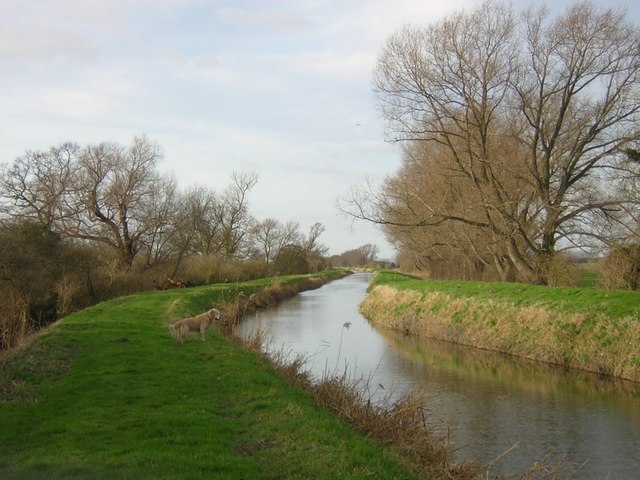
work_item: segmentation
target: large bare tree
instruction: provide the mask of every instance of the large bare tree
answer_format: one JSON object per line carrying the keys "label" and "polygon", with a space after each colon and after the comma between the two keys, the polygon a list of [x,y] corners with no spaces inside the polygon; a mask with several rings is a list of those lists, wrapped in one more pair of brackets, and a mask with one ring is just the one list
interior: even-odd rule
{"label": "large bare tree", "polygon": [[3,215],[36,221],[64,237],[98,242],[114,249],[123,267],[130,268],[138,252],[145,247],[148,251],[147,262],[159,259],[162,255],[159,249],[163,242],[159,233],[167,234],[167,227],[175,197],[175,180],[159,175],[157,165],[162,156],[159,147],[144,137],[136,137],[127,148],[114,143],[103,143],[82,148],[73,143],[66,143],[44,152],[29,152],[15,160],[11,166],[4,167],[0,179],[0,192],[3,198]]}
{"label": "large bare tree", "polygon": [[[402,169],[388,180],[381,190],[355,192],[344,209],[353,216],[386,225],[398,236],[402,230],[415,237],[414,229],[431,230],[426,236],[429,247],[452,248],[503,269],[515,268],[526,280],[546,282],[545,267],[560,248],[586,245],[588,241],[604,241],[613,228],[594,228],[594,218],[611,227],[625,198],[603,188],[603,181],[619,167],[625,149],[640,138],[640,30],[626,22],[624,12],[600,9],[587,2],[578,3],[554,19],[545,8],[531,9],[518,16],[505,4],[487,1],[474,11],[457,13],[423,28],[405,27],[390,37],[378,60],[374,82],[389,140],[409,143]],[[422,183],[414,174],[422,170]]]}
{"label": "large bare tree", "polygon": [[73,215],[63,219],[62,228],[68,236],[99,242],[112,247],[118,254],[121,265],[125,268],[130,268],[138,252],[143,246],[143,238],[153,227],[152,222],[165,221],[157,216],[158,195],[164,194],[157,187],[161,182],[161,176],[157,170],[157,164],[161,157],[160,148],[144,137],[136,137],[128,148],[112,143],[103,143],[89,146],[80,154],[78,175],[73,178],[72,197],[75,202],[72,209]]}

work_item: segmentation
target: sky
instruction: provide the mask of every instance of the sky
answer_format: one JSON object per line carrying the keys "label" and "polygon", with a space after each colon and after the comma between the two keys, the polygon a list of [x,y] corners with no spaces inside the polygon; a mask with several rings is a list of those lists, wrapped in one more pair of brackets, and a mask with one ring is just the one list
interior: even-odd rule
{"label": "sky", "polygon": [[[228,186],[232,172],[257,172],[259,181],[249,194],[249,210],[260,221],[272,216],[281,222],[298,221],[303,232],[318,221],[327,229],[319,239],[333,255],[371,243],[379,247],[379,258],[392,259],[396,255],[379,228],[362,221],[356,222],[340,213],[335,204],[352,187],[366,183],[380,184],[401,165],[400,147],[384,141],[384,122],[377,111],[371,78],[377,58],[389,35],[404,25],[432,23],[459,9],[472,9],[481,2],[473,0],[274,0],[0,0],[0,163],[9,163],[28,150],[45,150],[69,140],[84,146],[110,140],[127,146],[135,136],[144,135],[161,147],[164,155],[159,169],[175,177],[182,189],[201,185],[220,192]],[[615,8],[627,5],[630,19],[640,24],[640,6],[636,0],[594,2]],[[550,7],[563,12],[570,0],[554,0]],[[540,2],[511,1],[516,10]]]}

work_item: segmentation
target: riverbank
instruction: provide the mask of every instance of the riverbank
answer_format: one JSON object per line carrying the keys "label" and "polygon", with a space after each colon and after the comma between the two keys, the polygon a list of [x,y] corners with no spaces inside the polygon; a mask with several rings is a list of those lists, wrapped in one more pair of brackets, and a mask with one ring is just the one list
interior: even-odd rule
{"label": "riverbank", "polygon": [[363,434],[329,411],[337,406],[319,406],[311,392],[291,385],[266,358],[246,350],[214,328],[207,333],[205,343],[192,336],[179,346],[166,328],[171,321],[218,306],[226,313],[249,307],[248,298],[264,302],[268,286],[271,293],[296,290],[302,285],[312,288],[343,274],[335,272],[319,276],[294,276],[250,282],[142,293],[105,302],[61,319],[14,354],[4,357],[0,366],[0,478],[204,478],[208,479],[225,478],[417,478],[398,449]]}
{"label": "riverbank", "polygon": [[601,291],[590,288],[555,288],[524,284],[488,282],[466,282],[421,280],[389,271],[378,273],[371,286],[369,294],[361,306],[361,311],[374,325],[416,336],[422,336],[493,351],[568,368],[578,369],[632,381],[640,382],[640,292]]}

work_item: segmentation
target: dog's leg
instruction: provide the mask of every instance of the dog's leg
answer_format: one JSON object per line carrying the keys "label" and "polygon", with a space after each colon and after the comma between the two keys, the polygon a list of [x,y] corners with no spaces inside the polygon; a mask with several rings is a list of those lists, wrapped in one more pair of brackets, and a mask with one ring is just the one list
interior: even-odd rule
{"label": "dog's leg", "polygon": [[176,341],[179,342],[180,338],[179,332],[176,328],[175,325],[171,325],[169,326],[170,334],[173,336],[171,337],[175,337]]}

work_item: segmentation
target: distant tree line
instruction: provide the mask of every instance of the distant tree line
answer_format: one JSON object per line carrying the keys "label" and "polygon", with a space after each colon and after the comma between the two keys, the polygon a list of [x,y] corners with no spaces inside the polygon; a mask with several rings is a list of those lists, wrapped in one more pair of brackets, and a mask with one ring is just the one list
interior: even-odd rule
{"label": "distant tree line", "polygon": [[577,250],[600,255],[615,252],[618,259],[609,264],[631,263],[640,242],[640,53],[640,28],[629,23],[623,11],[601,8],[587,1],[574,4],[563,14],[553,18],[546,7],[534,7],[517,14],[509,4],[488,0],[474,10],[465,10],[424,26],[405,26],[390,36],[379,55],[374,76],[374,88],[386,126],[387,139],[403,146],[402,166],[380,186],[359,186],[342,202],[341,209],[352,216],[382,225],[390,242],[398,249],[401,266],[438,277],[514,280],[553,285],[567,282],[566,252]]}
{"label": "distant tree line", "polygon": [[218,193],[200,185],[181,190],[172,176],[161,174],[157,167],[163,155],[158,145],[143,137],[136,137],[128,147],[111,142],[85,146],[66,142],[47,151],[28,151],[11,163],[0,165],[0,350],[13,346],[30,331],[41,327],[74,310],[114,296],[147,289],[251,279],[276,274],[307,273],[327,269],[326,247],[318,241],[325,228],[317,222],[304,234],[297,222],[282,223],[272,218],[260,221],[251,215],[247,196],[259,179],[255,173],[233,173],[226,189]]}
{"label": "distant tree line", "polygon": [[354,249],[345,251],[341,254],[330,257],[331,264],[334,266],[345,267],[373,267],[379,252],[377,245],[371,244],[366,244]]}

